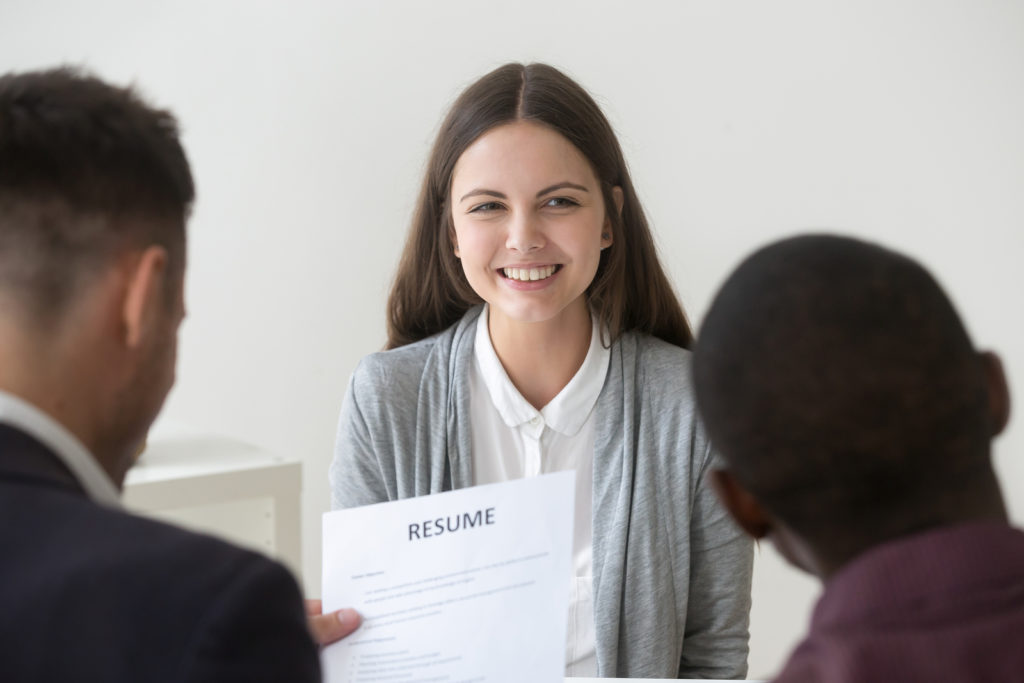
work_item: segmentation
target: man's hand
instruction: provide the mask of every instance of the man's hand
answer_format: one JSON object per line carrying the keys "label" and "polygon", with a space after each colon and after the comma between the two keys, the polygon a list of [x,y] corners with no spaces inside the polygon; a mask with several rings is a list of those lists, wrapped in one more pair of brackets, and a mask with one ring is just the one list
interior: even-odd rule
{"label": "man's hand", "polygon": [[312,600],[306,599],[305,604],[309,628],[315,642],[322,647],[337,641],[349,635],[359,627],[362,620],[360,615],[355,610],[346,608],[327,614],[323,614],[321,600]]}

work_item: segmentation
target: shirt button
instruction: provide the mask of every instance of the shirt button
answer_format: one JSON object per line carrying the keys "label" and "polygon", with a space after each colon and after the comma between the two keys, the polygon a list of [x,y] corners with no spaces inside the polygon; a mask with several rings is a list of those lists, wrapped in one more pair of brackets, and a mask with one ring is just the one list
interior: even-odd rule
{"label": "shirt button", "polygon": [[529,421],[530,425],[535,427],[541,424],[542,420],[543,419],[539,416],[535,416]]}

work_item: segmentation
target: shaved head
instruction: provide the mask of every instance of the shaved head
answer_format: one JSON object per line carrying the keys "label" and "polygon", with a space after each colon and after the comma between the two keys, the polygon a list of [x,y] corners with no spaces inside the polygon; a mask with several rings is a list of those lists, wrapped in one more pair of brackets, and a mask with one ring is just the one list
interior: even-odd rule
{"label": "shaved head", "polygon": [[925,527],[975,491],[972,483],[993,481],[988,446],[993,433],[984,368],[953,306],[933,277],[917,262],[879,246],[843,237],[816,235],[785,240],[759,250],[741,263],[718,292],[700,330],[693,363],[698,404],[708,430],[736,479],[768,509],[805,537],[827,546],[840,528],[867,541]]}

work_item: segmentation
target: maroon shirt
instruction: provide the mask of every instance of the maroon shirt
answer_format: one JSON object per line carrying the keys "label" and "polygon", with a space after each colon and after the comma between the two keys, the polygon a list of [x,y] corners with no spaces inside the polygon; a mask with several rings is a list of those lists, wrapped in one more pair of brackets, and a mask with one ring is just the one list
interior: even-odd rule
{"label": "maroon shirt", "polygon": [[994,681],[1024,681],[1024,532],[1000,523],[969,523],[925,532],[884,544],[855,558],[831,577],[813,613],[809,635],[792,654],[777,681]]}

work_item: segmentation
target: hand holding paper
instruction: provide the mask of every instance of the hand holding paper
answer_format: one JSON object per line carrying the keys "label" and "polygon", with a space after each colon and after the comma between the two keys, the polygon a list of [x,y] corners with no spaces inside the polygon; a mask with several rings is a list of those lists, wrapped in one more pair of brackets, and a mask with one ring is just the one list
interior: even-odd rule
{"label": "hand holding paper", "polygon": [[344,608],[334,612],[323,613],[321,600],[307,599],[305,604],[308,626],[315,643],[322,647],[335,642],[351,634],[361,623],[361,617],[356,611],[349,608]]}

